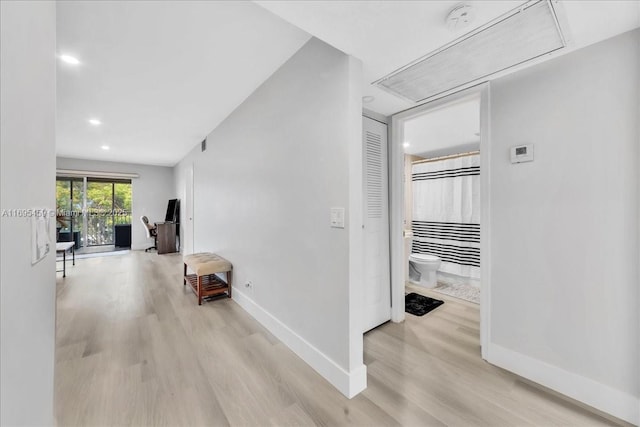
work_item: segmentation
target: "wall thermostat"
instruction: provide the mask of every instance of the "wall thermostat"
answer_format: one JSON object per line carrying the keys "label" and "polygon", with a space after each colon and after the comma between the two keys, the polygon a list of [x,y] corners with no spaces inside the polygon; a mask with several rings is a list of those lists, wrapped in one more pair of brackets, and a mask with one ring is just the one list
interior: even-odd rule
{"label": "wall thermostat", "polygon": [[520,163],[534,161],[533,144],[529,144],[527,145],[523,145],[511,147],[510,152],[511,163]]}

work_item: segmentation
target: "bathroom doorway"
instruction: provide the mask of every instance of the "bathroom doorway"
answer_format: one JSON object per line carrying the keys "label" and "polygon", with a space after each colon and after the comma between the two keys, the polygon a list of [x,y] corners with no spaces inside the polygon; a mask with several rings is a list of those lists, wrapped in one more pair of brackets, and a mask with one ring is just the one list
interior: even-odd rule
{"label": "bathroom doorway", "polygon": [[181,240],[180,245],[184,255],[186,255],[194,253],[194,172],[194,165],[193,163],[187,166],[185,173],[185,191],[184,189],[185,199],[183,220],[184,234],[183,232],[184,244]]}
{"label": "bathroom doorway", "polygon": [[392,119],[392,140],[390,146],[391,258],[392,292],[392,321],[404,321],[404,293],[416,291],[432,298],[457,301],[480,306],[480,340],[483,359],[487,347],[489,331],[489,247],[488,220],[489,216],[488,129],[488,84],[483,84],[397,114]]}

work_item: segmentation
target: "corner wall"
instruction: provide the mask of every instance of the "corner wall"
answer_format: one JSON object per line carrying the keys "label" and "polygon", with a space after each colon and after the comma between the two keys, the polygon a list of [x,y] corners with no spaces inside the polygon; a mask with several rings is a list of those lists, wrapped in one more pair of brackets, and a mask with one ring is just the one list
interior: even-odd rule
{"label": "corner wall", "polygon": [[[491,82],[491,206],[492,212],[491,343],[488,356],[489,361],[630,422],[639,423],[640,370],[639,289],[639,185],[638,163],[640,147],[638,93],[640,70],[640,30],[636,30]],[[510,146],[534,143],[535,162],[513,165],[509,160]]]}
{"label": "corner wall", "polygon": [[[55,2],[15,2],[1,1],[0,9],[0,210],[55,209],[55,181],[56,21]],[[29,218],[8,215],[1,215],[0,292],[0,424],[4,426],[33,425],[54,425],[53,399],[56,289],[55,256],[55,221],[49,220],[50,252],[37,264],[31,266],[31,222]]]}
{"label": "corner wall", "polygon": [[[194,250],[216,252],[234,264],[234,300],[349,398],[366,386],[366,368],[362,362],[361,304],[362,290],[360,270],[362,248],[351,243],[362,235],[361,67],[359,62],[316,39],[311,39],[207,137],[207,150],[201,153],[199,145],[175,167],[176,193],[184,200],[186,170],[194,164]],[[330,207],[345,207],[346,229],[330,228]]]}
{"label": "corner wall", "polygon": [[139,174],[139,178],[132,178],[132,250],[139,250],[146,249],[153,244],[152,239],[147,239],[145,230],[140,220],[141,216],[146,215],[151,222],[160,222],[164,221],[169,199],[176,198],[173,181],[173,168],[169,167],[78,159],[57,157],[56,162],[57,169],[68,169],[105,172],[135,173]]}

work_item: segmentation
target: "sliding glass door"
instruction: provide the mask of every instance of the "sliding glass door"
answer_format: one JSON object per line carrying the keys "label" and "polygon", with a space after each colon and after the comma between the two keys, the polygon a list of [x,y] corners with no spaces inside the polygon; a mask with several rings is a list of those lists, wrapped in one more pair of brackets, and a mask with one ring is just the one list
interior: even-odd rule
{"label": "sliding glass door", "polygon": [[92,178],[87,178],[87,185],[86,197],[87,217],[87,241],[89,246],[108,245],[114,245],[115,224],[131,224],[131,182],[123,180],[112,180]]}
{"label": "sliding glass door", "polygon": [[82,212],[83,212],[84,194],[84,183],[82,178],[57,178],[56,183],[56,195],[57,205],[56,220],[57,236],[59,241],[76,241],[76,247],[84,246],[86,242],[84,238],[84,224]]}
{"label": "sliding glass door", "polygon": [[132,193],[130,180],[122,180],[91,178],[76,178],[58,177],[56,181],[58,241],[76,241],[76,247],[87,246],[114,245],[115,226],[121,224],[131,224],[131,211]]}

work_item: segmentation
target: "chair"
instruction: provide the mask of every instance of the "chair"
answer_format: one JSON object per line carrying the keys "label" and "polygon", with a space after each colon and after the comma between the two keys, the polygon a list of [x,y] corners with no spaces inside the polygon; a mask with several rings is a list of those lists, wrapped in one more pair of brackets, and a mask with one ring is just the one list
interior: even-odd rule
{"label": "chair", "polygon": [[141,216],[140,221],[141,219],[141,221],[145,227],[146,232],[146,236],[149,240],[149,238],[154,238],[154,246],[145,249],[145,252],[148,252],[149,250],[156,249],[157,251],[157,228],[155,225],[151,225],[149,222],[148,218],[145,216]]}

